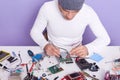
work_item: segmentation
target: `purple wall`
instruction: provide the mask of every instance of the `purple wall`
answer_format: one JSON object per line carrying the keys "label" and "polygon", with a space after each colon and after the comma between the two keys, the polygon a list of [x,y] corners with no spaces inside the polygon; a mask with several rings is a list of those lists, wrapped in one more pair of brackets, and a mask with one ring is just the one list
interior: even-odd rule
{"label": "purple wall", "polygon": [[[33,42],[29,34],[30,30],[31,29],[37,14],[39,9],[44,2],[48,0],[0,0],[0,46],[24,46],[35,45],[37,44]],[[120,4],[120,0],[86,0],[86,3],[92,6],[99,16],[101,20],[109,34],[111,38],[111,44],[109,45],[120,45],[120,39],[119,35],[120,33],[119,29],[120,31],[119,25],[120,27],[120,10],[117,9],[120,7],[119,2]],[[90,41],[94,39],[94,37],[88,27],[84,36],[84,43],[90,42]],[[89,35],[91,36],[88,36]]]}

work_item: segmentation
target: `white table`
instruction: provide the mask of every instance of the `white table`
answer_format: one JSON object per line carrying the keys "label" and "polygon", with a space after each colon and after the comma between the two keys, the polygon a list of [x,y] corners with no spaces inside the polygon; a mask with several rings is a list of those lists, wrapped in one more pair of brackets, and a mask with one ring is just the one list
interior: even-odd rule
{"label": "white table", "polygon": [[[120,58],[120,47],[118,46],[108,46],[110,47],[106,47],[102,49],[101,49],[95,53],[99,53],[102,57],[103,55],[103,59],[99,62],[97,64],[100,68],[101,69],[97,72],[94,72],[86,71],[92,75],[97,75],[95,76],[101,80],[105,79],[104,78],[104,75],[106,71],[111,69],[112,65],[109,63],[106,64],[105,62],[108,61],[110,61],[117,58]],[[30,55],[29,57],[27,51],[30,50],[32,50],[35,54],[40,53],[43,51],[39,49],[41,48],[37,46],[0,46],[0,50],[3,50],[8,52],[11,53],[14,51],[17,55],[18,54],[20,50],[20,52],[22,59],[22,63],[28,63],[29,60],[31,60]],[[81,71],[80,70],[75,63],[71,64],[66,64],[64,63],[59,65],[65,70],[58,73],[47,76],[46,76],[49,80],[53,80],[56,76],[58,76],[60,77],[56,80],[60,80],[60,78],[61,78],[67,74],[71,74],[70,73]],[[41,68],[39,71],[35,72],[37,71],[35,71],[34,75],[39,76],[40,76],[44,73],[48,74],[48,72],[46,71],[48,67],[49,67],[58,63],[55,57],[53,55],[52,57],[48,58],[50,57],[45,57],[41,62],[40,60]],[[0,69],[0,80],[8,80],[9,72],[3,71],[5,70]],[[23,71],[21,76],[23,77],[21,78],[25,77],[26,73],[26,71],[24,67],[24,71]],[[16,63],[14,64],[8,64],[11,66],[16,65]],[[6,61],[5,60],[3,64],[3,61],[2,64],[6,65]],[[94,60],[93,62],[95,62]],[[7,77],[4,77],[5,76]]]}

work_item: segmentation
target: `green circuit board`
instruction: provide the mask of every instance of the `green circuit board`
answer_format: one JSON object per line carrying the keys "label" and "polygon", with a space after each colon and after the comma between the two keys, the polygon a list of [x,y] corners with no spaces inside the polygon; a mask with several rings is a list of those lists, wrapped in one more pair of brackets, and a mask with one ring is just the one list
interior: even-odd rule
{"label": "green circuit board", "polygon": [[63,69],[63,68],[58,65],[60,64],[56,64],[56,65],[49,67],[48,70],[53,74],[57,73],[64,70]]}

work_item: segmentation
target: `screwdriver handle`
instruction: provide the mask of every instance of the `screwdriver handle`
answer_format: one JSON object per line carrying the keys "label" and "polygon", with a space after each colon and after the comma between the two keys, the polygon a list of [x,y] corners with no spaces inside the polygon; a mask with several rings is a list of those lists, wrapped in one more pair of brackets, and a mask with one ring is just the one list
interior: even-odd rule
{"label": "screwdriver handle", "polygon": [[28,50],[28,55],[31,57],[35,56],[34,55],[34,53],[30,50]]}

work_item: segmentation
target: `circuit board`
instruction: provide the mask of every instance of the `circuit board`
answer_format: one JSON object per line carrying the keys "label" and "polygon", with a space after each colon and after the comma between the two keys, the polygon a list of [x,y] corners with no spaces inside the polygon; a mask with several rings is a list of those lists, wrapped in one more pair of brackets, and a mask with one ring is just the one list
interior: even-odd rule
{"label": "circuit board", "polygon": [[61,54],[59,58],[59,62],[65,63],[63,62],[68,63],[73,63],[73,61],[69,54],[70,53],[62,52],[61,53]]}
{"label": "circuit board", "polygon": [[60,64],[56,64],[56,65],[49,67],[48,70],[53,74],[57,73],[64,70],[63,69],[63,68],[58,65]]}

